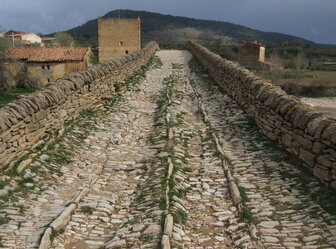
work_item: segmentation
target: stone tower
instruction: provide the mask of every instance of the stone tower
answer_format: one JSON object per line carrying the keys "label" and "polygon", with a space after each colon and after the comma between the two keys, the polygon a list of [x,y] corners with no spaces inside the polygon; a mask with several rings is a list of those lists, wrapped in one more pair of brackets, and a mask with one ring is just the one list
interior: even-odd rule
{"label": "stone tower", "polygon": [[259,43],[255,42],[247,42],[240,47],[239,52],[238,58],[238,62],[248,68],[253,69],[259,69],[262,63],[266,62],[265,61],[265,46]]}
{"label": "stone tower", "polygon": [[136,19],[116,18],[104,18],[98,17],[98,35],[99,57],[99,62],[103,62],[121,56],[135,52],[141,49],[140,22],[140,16]]}

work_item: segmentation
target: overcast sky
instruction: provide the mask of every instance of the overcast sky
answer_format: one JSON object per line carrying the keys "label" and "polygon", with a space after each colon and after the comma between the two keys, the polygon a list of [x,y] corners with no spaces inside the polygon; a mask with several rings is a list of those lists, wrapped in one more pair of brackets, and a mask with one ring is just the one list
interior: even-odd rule
{"label": "overcast sky", "polygon": [[195,18],[226,21],[265,31],[279,32],[299,36],[320,43],[336,44],[336,0],[0,0],[0,25],[2,30],[14,29],[28,32],[45,33],[44,34],[68,29],[82,24],[89,20],[102,16],[111,10],[122,9],[143,10],[165,14],[191,17]]}

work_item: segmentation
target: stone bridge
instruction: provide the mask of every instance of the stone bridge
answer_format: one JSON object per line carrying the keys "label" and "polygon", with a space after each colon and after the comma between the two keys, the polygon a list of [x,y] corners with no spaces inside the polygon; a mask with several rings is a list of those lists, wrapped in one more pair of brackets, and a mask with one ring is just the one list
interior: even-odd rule
{"label": "stone bridge", "polygon": [[294,97],[286,95],[283,91],[232,62],[225,60],[193,42],[188,43],[189,51],[168,50],[159,52],[157,43],[152,42],[139,52],[94,66],[61,79],[42,90],[27,96],[0,109],[0,247],[7,248],[166,248],[266,248],[291,249],[336,248],[336,193],[331,187],[336,181],[336,121],[326,114],[314,111]]}

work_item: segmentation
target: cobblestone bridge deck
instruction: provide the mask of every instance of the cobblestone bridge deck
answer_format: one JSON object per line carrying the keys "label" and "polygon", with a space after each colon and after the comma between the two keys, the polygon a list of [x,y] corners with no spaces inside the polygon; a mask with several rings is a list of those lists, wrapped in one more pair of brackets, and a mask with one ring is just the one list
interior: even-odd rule
{"label": "cobblestone bridge deck", "polygon": [[189,63],[192,57],[188,51],[157,51],[162,64],[151,67],[139,83],[121,89],[121,93],[107,104],[86,112],[65,131],[62,137],[49,144],[47,150],[38,155],[20,176],[13,177],[0,192],[0,244],[5,248],[52,248],[56,249],[95,248],[266,248],[291,249],[336,248],[336,213],[334,192],[323,186],[307,172],[299,168],[297,162],[267,140],[256,128],[252,120],[227,96],[218,89],[207,76],[193,63]]}

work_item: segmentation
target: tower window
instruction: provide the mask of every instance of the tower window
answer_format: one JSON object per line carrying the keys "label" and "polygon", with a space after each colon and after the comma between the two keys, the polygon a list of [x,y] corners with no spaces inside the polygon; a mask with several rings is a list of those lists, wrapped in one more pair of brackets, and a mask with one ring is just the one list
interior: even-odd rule
{"label": "tower window", "polygon": [[120,41],[119,44],[119,46],[123,46],[123,41]]}
{"label": "tower window", "polygon": [[126,49],[125,54],[129,54],[129,51],[127,50]]}

